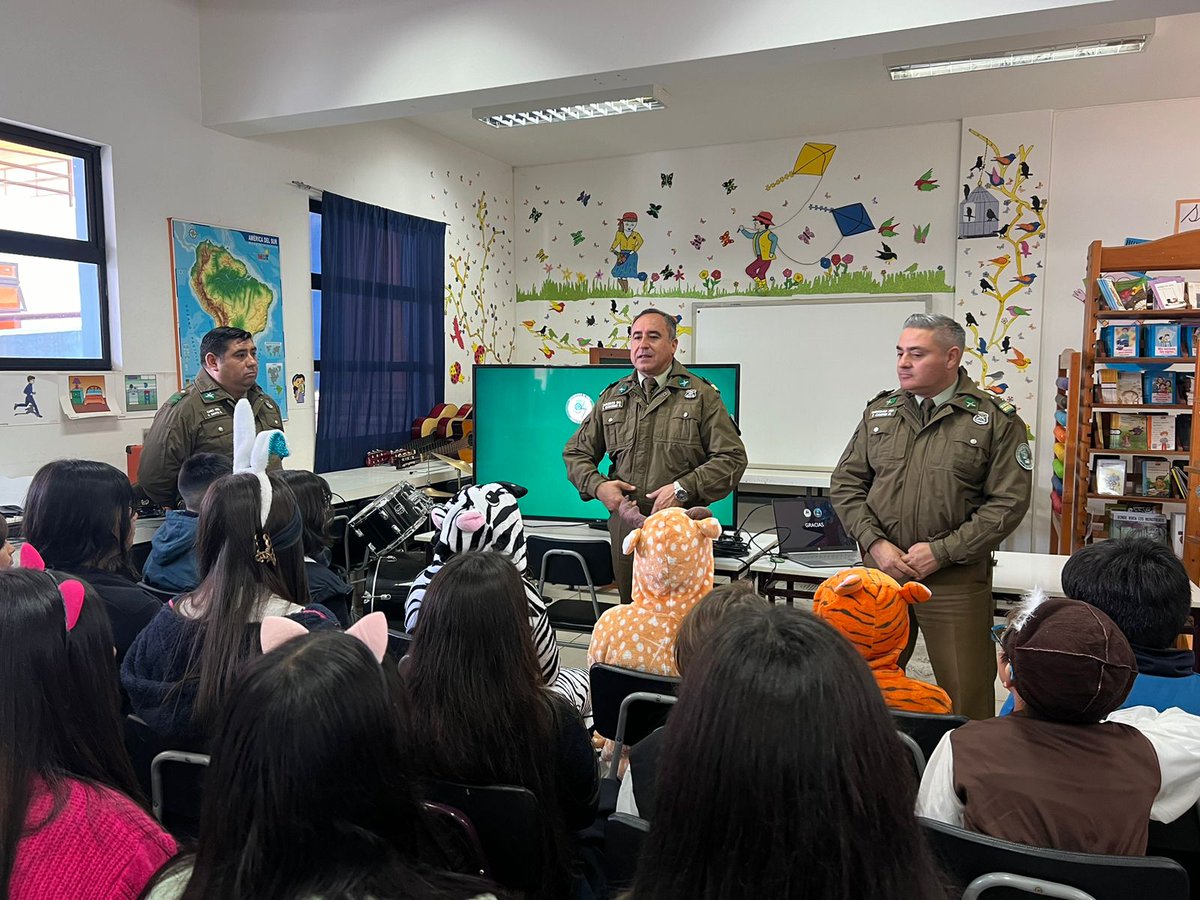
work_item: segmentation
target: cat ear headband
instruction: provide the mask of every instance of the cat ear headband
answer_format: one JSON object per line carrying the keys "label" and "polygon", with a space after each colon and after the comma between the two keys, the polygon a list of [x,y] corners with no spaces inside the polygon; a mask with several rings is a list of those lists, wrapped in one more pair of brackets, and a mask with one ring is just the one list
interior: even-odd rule
{"label": "cat ear headband", "polygon": [[[345,633],[356,638],[366,645],[378,662],[382,663],[387,646],[388,637],[386,615],[381,612],[372,612],[347,629]],[[309,633],[304,626],[290,618],[270,616],[263,619],[260,631],[260,641],[263,653],[267,653],[295,638]]]}
{"label": "cat ear headband", "polygon": [[[73,630],[77,623],[84,603],[85,591],[83,584],[75,579],[62,581],[57,586],[64,604],[67,632]],[[31,544],[23,544],[20,551],[20,567],[28,570],[45,572],[46,568],[44,560],[38,551]]]}
{"label": "cat ear headband", "polygon": [[[273,498],[272,486],[266,470],[271,454],[284,458],[291,454],[284,433],[276,429],[265,430],[256,434],[256,425],[251,405],[245,397],[235,403],[234,416],[234,436],[233,469],[235,473],[250,472],[258,478],[260,485],[260,519],[257,530],[255,554],[257,562],[276,563],[271,537],[265,530]],[[274,544],[282,548],[295,543],[302,531],[298,509],[293,519],[274,539]]]}

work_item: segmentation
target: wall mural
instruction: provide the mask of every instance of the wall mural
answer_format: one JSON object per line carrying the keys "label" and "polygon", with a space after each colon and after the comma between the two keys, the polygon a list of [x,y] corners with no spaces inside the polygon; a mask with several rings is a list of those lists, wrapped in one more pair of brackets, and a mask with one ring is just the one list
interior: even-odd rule
{"label": "wall mural", "polygon": [[832,140],[789,140],[706,148],[518,170],[516,176],[517,361],[584,362],[591,347],[625,347],[632,314],[653,304],[678,317],[684,357],[690,344],[690,303],[731,297],[803,299],[806,295],[951,292],[953,198],[939,173],[953,172],[958,129],[944,125],[862,132]]}

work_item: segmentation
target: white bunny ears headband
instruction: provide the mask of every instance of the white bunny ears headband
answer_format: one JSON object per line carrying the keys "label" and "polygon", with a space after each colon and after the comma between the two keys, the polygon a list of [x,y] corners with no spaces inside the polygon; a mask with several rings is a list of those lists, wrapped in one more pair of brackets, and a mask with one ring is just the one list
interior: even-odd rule
{"label": "white bunny ears headband", "polygon": [[[255,551],[258,562],[275,562],[272,540],[265,530],[273,499],[273,489],[266,470],[271,454],[284,458],[291,454],[284,433],[276,429],[265,430],[256,434],[256,426],[251,404],[243,397],[234,406],[234,432],[233,471],[237,473],[248,472],[257,476],[260,484],[260,519],[257,529],[262,533]],[[275,543],[281,547],[288,546],[300,537],[302,527],[298,509],[291,522],[275,538]]]}
{"label": "white bunny ears headband", "polygon": [[[346,630],[346,634],[356,638],[366,645],[376,660],[382,663],[387,647],[388,636],[386,616],[381,612],[374,612],[367,615]],[[308,634],[308,630],[295,620],[283,617],[265,617],[261,623],[260,642],[263,652],[268,653],[295,638]]]}

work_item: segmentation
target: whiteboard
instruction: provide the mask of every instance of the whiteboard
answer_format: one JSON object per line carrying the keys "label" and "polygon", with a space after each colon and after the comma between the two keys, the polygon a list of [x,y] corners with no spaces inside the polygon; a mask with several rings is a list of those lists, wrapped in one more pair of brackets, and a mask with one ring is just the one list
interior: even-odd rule
{"label": "whiteboard", "polygon": [[831,470],[836,465],[861,417],[866,403],[882,390],[896,388],[895,345],[905,319],[911,314],[930,312],[932,295],[766,301],[697,302],[693,304],[693,360],[696,364],[741,363],[740,426],[751,466]]}

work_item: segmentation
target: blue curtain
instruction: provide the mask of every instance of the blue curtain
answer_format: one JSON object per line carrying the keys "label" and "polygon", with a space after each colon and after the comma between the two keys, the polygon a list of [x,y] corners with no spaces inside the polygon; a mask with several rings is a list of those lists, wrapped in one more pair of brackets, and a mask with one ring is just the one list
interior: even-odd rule
{"label": "blue curtain", "polygon": [[410,439],[411,421],[425,414],[443,396],[445,224],[370,205],[326,192],[322,198],[320,384],[315,463],[317,473],[361,467],[367,450],[395,448]]}

